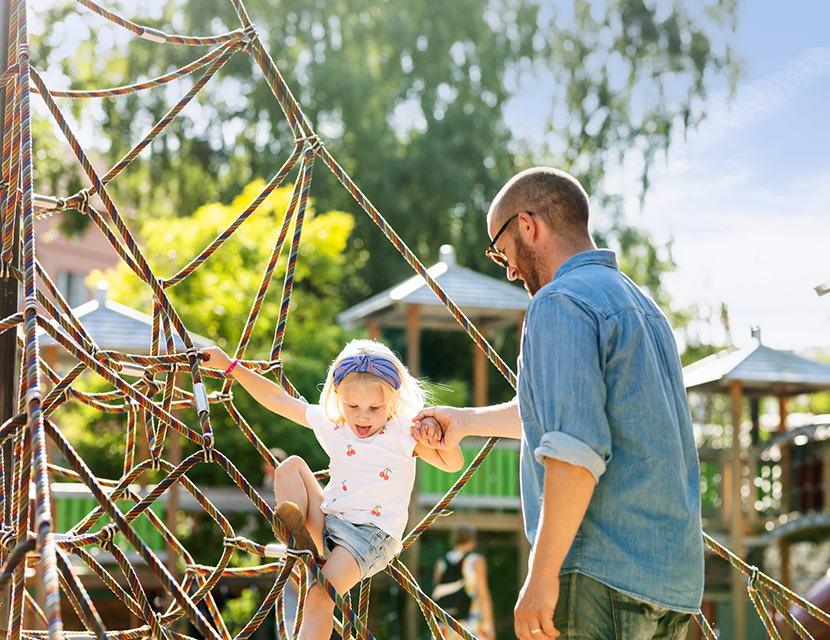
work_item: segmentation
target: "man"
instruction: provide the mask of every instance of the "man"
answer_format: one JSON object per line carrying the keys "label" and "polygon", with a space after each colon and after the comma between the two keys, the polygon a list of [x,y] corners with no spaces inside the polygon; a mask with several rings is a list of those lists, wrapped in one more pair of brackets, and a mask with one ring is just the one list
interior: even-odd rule
{"label": "man", "polygon": [[518,366],[518,397],[507,404],[482,408],[429,408],[416,417],[413,433],[418,437],[420,418],[432,414],[443,427],[443,446],[453,446],[466,435],[521,437],[521,489],[525,531],[532,545],[528,574],[514,610],[515,633],[520,640],[546,640],[550,638],[684,638],[691,615],[699,610],[703,586],[703,546],[701,529],[698,461],[676,344],[667,319],[651,299],[619,271],[613,251],[597,249],[588,230],[589,205],[587,193],[571,175],[551,168],[535,168],[516,175],[496,196],[486,218],[492,242],[485,253],[507,270],[508,280],[522,279],[532,298],[525,320]]}

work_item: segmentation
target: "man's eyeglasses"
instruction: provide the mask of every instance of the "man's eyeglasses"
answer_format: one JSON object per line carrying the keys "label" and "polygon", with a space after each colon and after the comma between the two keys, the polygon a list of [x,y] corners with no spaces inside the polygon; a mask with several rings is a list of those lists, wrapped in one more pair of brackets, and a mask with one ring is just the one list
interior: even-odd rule
{"label": "man's eyeglasses", "polygon": [[[485,252],[485,255],[494,261],[498,265],[506,268],[509,266],[507,258],[501,251],[496,248],[496,243],[500,237],[506,230],[510,223],[512,221],[520,215],[520,212],[509,217],[502,226],[495,236]],[[525,213],[532,216],[533,212],[526,211]]]}

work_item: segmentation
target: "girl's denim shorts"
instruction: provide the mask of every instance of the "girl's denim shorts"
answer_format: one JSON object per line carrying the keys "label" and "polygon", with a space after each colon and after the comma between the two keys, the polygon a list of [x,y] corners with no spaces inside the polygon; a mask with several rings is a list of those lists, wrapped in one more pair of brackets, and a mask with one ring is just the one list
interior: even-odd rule
{"label": "girl's denim shorts", "polygon": [[323,559],[327,558],[336,545],[342,546],[350,552],[356,561],[360,569],[361,579],[365,579],[384,569],[395,556],[399,545],[395,539],[379,528],[370,524],[354,524],[332,514],[327,514],[323,534]]}

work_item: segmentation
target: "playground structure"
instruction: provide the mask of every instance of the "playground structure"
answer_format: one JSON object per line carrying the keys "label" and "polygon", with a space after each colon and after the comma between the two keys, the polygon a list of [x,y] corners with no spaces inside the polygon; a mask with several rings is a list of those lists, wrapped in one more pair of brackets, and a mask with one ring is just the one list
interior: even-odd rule
{"label": "playground structure", "polygon": [[[259,454],[275,466],[273,457],[234,406],[229,378],[218,392],[207,394],[204,377],[225,378],[221,372],[202,370],[197,347],[166,292],[211,258],[292,171],[296,172],[293,191],[235,356],[242,359],[281,254],[288,256],[272,350],[268,361],[243,360],[243,365],[274,376],[287,391],[297,395],[280,360],[315,159],[330,169],[507,380],[515,386],[513,373],[321,143],[266,50],[241,1],[231,0],[242,27],[229,33],[208,37],[169,35],[134,23],[88,0],[77,2],[137,36],[162,45],[215,47],[212,51],[177,71],[141,84],[93,91],[50,91],[30,58],[25,1],[7,2],[8,54],[0,80],[5,92],[1,206],[3,298],[0,314],[0,337],[13,348],[0,351],[0,377],[9,381],[14,370],[18,394],[0,417],[0,441],[3,445],[1,588],[10,594],[0,615],[7,638],[65,637],[61,607],[61,592],[68,598],[86,630],[81,638],[180,638],[174,626],[185,618],[204,638],[231,640],[212,593],[220,578],[252,571],[274,579],[266,597],[236,638],[247,639],[276,607],[280,637],[285,637],[283,590],[292,572],[300,578],[300,601],[308,586],[308,573],[328,588],[343,617],[337,624],[342,637],[373,637],[366,625],[370,581],[363,581],[356,606],[328,586],[315,558],[291,548],[277,554],[268,544],[239,537],[223,514],[184,473],[200,464],[218,464],[277,537],[289,538],[267,502],[215,445],[209,405],[222,404]],[[155,274],[106,187],[146,148],[234,55],[251,55],[294,131],[294,148],[260,194],[183,271],[164,279]],[[154,293],[153,330],[148,355],[100,351],[38,260],[34,224],[35,217],[73,207],[89,216],[114,250]],[[96,171],[54,98],[106,97],[150,89],[204,69],[194,86],[119,163],[103,176]],[[128,432],[123,476],[114,480],[95,477],[60,430],[60,407],[71,398],[101,411],[127,414]],[[30,97],[38,93],[75,155],[91,186],[76,194],[55,198],[38,197],[33,183]],[[213,567],[200,566],[152,508],[173,484],[187,492],[224,532],[222,555]],[[707,537],[707,544],[749,578],[749,594],[770,634],[777,637],[770,615],[777,610],[804,638],[803,627],[788,612],[786,603],[797,603],[828,625],[830,617]],[[127,607],[140,624],[128,630],[106,630],[70,558],[80,559]],[[83,483],[94,500],[65,533],[59,534],[53,518],[53,475]],[[399,558],[385,569],[417,603],[434,637],[440,637],[436,622],[442,621],[469,639],[469,634],[425,595]],[[449,504],[495,446],[495,438],[485,444],[462,475],[402,542],[408,548]],[[40,357],[38,327],[79,362],[62,378]],[[148,567],[172,601],[166,610],[156,612],[139,578],[138,564]],[[166,456],[173,431],[197,444],[201,451],[173,465]],[[184,577],[178,581],[155,551],[157,533],[187,567]],[[106,380],[114,390],[100,394],[82,393],[72,386],[86,369]],[[145,470],[164,471],[164,479],[143,496],[134,491],[131,484]],[[228,565],[235,549],[275,561],[251,568],[235,569]],[[128,590],[86,548],[94,545],[113,555]],[[151,439],[148,458],[136,457],[136,432],[142,425]],[[183,407],[196,407],[199,425],[189,427],[174,414]],[[67,461],[67,467],[47,463],[47,438]],[[36,601],[27,590],[27,569],[37,570],[36,587],[43,596]],[[24,628],[24,607],[35,611],[41,629]],[[116,532],[124,535],[134,558],[114,543]],[[697,619],[707,639],[715,637],[704,616]],[[12,359],[16,340],[22,355],[19,367]],[[138,381],[128,382],[126,370],[141,371]],[[101,200],[103,212],[91,205],[92,194]],[[174,349],[174,332],[183,344],[183,350]],[[23,286],[23,300],[17,301],[18,281]],[[187,383],[176,382],[182,372],[190,375]]]}

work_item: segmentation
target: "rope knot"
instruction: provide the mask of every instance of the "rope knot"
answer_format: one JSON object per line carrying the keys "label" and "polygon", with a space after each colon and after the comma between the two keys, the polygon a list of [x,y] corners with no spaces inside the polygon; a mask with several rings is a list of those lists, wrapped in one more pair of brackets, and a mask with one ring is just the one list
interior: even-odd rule
{"label": "rope knot", "polygon": [[78,203],[75,207],[80,213],[88,215],[90,212],[90,203],[91,195],[89,189],[83,189],[70,198],[70,200],[78,199]]}
{"label": "rope knot", "polygon": [[146,395],[150,396],[154,395],[160,391],[161,387],[159,381],[155,380],[151,371],[145,369],[141,382],[146,388]]}
{"label": "rope knot", "polygon": [[111,551],[114,539],[117,532],[116,526],[113,524],[108,524],[99,531],[97,538],[99,547],[104,551]]}

